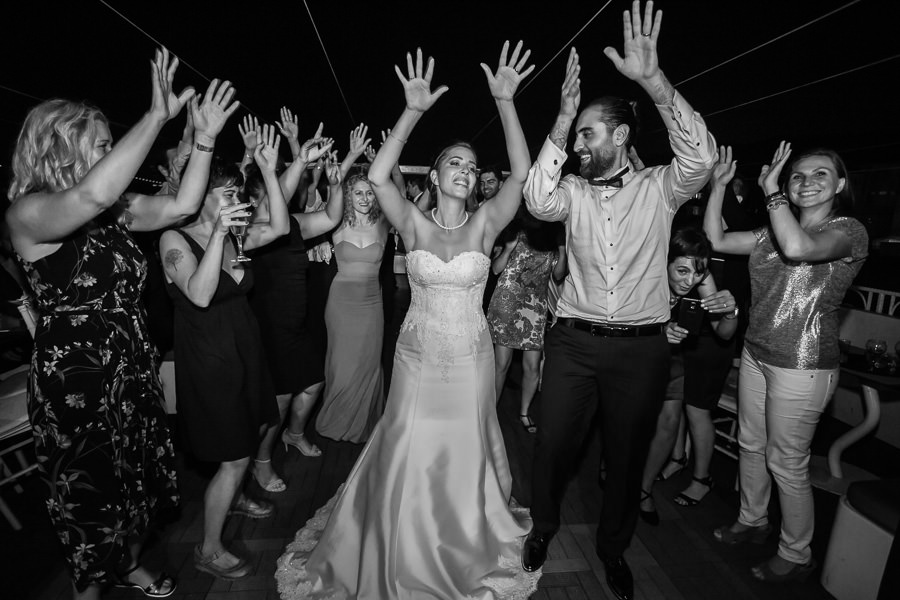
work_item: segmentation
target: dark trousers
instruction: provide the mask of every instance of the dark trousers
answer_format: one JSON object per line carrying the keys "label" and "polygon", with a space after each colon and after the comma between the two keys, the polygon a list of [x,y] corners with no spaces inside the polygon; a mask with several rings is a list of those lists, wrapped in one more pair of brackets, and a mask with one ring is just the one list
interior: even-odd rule
{"label": "dark trousers", "polygon": [[561,501],[578,453],[588,434],[595,412],[599,411],[606,476],[596,547],[602,557],[613,558],[622,555],[629,544],[637,523],[642,473],[669,377],[670,352],[665,335],[623,338],[596,337],[587,332],[556,325],[549,331],[545,341],[545,362],[543,372],[538,432],[533,471],[531,514],[536,532],[554,534],[559,529]]}

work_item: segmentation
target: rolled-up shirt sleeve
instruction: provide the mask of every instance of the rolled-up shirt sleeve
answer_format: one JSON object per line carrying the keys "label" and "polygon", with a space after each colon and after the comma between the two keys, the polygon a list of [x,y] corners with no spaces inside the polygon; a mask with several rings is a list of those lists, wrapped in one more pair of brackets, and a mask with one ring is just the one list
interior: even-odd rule
{"label": "rolled-up shirt sleeve", "polygon": [[546,221],[564,221],[568,216],[571,199],[571,187],[564,182],[560,182],[561,169],[566,159],[566,154],[555,145],[548,137],[538,155],[527,176],[523,193],[528,210],[537,218]]}
{"label": "rolled-up shirt sleeve", "polygon": [[676,90],[672,105],[656,105],[669,134],[669,139],[674,157],[663,178],[663,187],[672,207],[676,209],[702,189],[706,183],[715,165],[717,154],[716,142],[700,114],[695,111]]}

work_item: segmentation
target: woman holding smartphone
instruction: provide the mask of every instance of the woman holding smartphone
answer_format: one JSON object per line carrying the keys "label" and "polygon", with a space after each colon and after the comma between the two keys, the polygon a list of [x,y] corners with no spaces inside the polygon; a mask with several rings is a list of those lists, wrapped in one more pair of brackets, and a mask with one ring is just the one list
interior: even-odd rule
{"label": "woman holding smartphone", "polygon": [[712,250],[710,242],[702,231],[691,227],[683,227],[673,232],[670,241],[667,270],[672,318],[665,329],[672,353],[669,386],[643,473],[640,517],[652,526],[658,524],[659,520],[651,493],[654,481],[669,458],[679,432],[683,405],[686,409],[690,430],[694,444],[694,468],[692,484],[674,499],[683,506],[697,505],[714,484],[708,470],[713,450],[714,430],[710,410],[715,406],[731,365],[733,351],[730,341],[737,328],[737,310],[734,298],[728,290],[718,290],[708,267]]}

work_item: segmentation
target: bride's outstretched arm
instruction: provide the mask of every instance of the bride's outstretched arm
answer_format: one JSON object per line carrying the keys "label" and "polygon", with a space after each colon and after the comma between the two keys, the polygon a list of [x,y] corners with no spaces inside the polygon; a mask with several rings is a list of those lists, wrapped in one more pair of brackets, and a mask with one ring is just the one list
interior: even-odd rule
{"label": "bride's outstretched arm", "polygon": [[395,65],[395,70],[404,87],[406,100],[406,105],[403,112],[385,140],[375,157],[369,170],[368,176],[381,208],[388,220],[398,231],[407,243],[407,247],[413,247],[409,242],[414,242],[414,232],[412,214],[420,212],[414,205],[403,198],[402,193],[391,181],[391,170],[399,159],[402,148],[419,119],[449,88],[443,85],[432,93],[431,82],[434,69],[434,60],[429,58],[424,69],[422,50],[417,48],[415,63],[411,54],[407,53],[407,76]]}
{"label": "bride's outstretched arm", "polygon": [[509,41],[503,45],[496,73],[492,73],[487,65],[482,63],[492,95],[495,100],[504,131],[510,166],[510,174],[494,199],[484,205],[478,214],[483,213],[486,220],[484,241],[486,247],[490,247],[501,230],[513,219],[520,205],[524,184],[531,163],[526,140],[514,104],[514,96],[520,82],[533,71],[535,65],[527,66],[530,50],[523,51],[523,44],[520,40],[509,57]]}

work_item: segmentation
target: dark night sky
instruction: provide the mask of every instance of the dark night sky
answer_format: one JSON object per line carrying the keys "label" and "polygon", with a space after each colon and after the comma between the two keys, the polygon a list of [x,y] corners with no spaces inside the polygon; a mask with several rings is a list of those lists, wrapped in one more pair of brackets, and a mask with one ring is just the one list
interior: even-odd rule
{"label": "dark night sky", "polygon": [[[93,0],[7,2],[0,34],[5,63],[0,74],[2,160],[4,166],[26,110],[40,99],[58,96],[92,101],[114,122],[113,135],[120,136],[150,104],[149,68],[155,43],[108,7],[113,7],[186,61],[176,76],[176,88],[191,85],[205,91],[208,76],[232,79],[244,106],[221,135],[219,148],[240,153],[237,125],[245,108],[271,122],[284,104],[300,115],[301,135],[309,135],[321,119],[343,155],[350,129],[360,120],[370,125],[370,134],[391,126],[402,109],[403,95],[392,67],[418,46],[436,58],[435,84],[451,87],[415,130],[401,163],[424,165],[443,142],[453,138],[474,140],[482,164],[506,159],[498,121],[485,128],[496,113],[478,62],[495,65],[503,40],[525,39],[537,68],[516,103],[534,156],[555,117],[570,38],[607,2],[572,0],[550,3],[556,10],[537,12],[530,1],[370,2],[307,0],[312,21],[302,0],[290,2],[247,1],[239,10],[218,2]],[[900,121],[896,88],[900,73],[900,37],[896,32],[898,5],[892,0],[660,0],[655,5],[665,11],[659,49],[661,69],[704,117],[719,142],[733,145],[743,172],[754,175],[782,137],[797,146],[826,145],[841,151],[851,170],[900,163]],[[582,59],[582,102],[606,92],[639,99],[644,128],[637,147],[648,164],[669,160],[668,146],[657,113],[639,87],[618,74],[601,51],[606,44],[622,49],[621,12],[631,4],[626,0],[614,0],[573,41]],[[182,116],[165,128],[159,144],[174,144],[181,132]],[[313,26],[314,20],[349,106],[345,105]],[[767,45],[694,78],[694,76],[763,44]]]}

